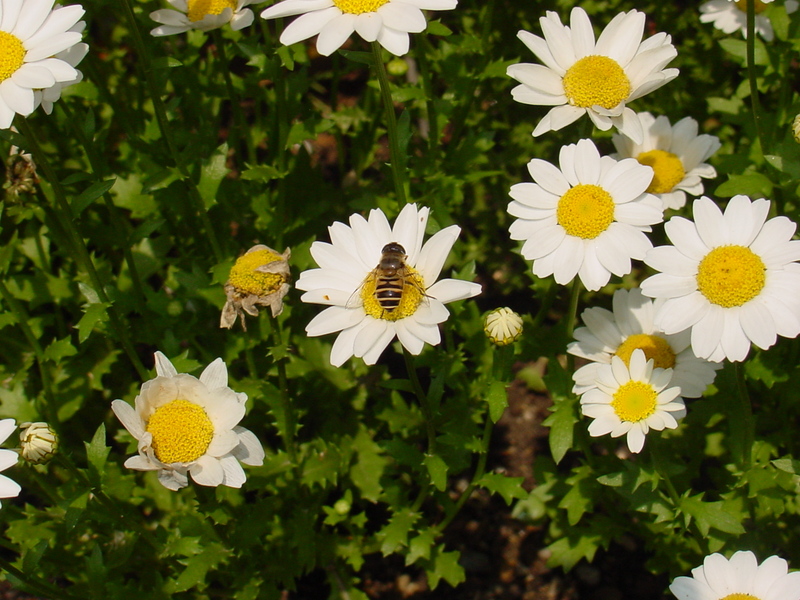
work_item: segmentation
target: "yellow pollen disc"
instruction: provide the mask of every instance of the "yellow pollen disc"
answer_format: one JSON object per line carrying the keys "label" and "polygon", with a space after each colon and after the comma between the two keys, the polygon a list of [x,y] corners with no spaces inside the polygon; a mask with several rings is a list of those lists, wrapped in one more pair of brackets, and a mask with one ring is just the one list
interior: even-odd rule
{"label": "yellow pollen disc", "polygon": [[614,210],[615,206],[611,195],[601,187],[591,184],[579,184],[566,192],[559,200],[556,214],[558,224],[562,226],[568,235],[585,239],[594,239],[606,230],[614,220]]}
{"label": "yellow pollen disc", "polygon": [[230,272],[228,280],[238,293],[245,295],[250,294],[260,296],[266,296],[276,291],[286,281],[283,275],[275,273],[263,273],[255,270],[259,267],[278,261],[284,260],[282,256],[265,249],[246,253],[238,258]]}
{"label": "yellow pollen disc", "polygon": [[630,359],[634,350],[640,349],[644,352],[646,360],[654,359],[654,367],[659,368],[673,368],[675,365],[676,357],[668,342],[663,338],[655,335],[645,334],[635,334],[628,337],[616,350],[615,355],[622,359],[628,367],[630,364]]}
{"label": "yellow pollen disc", "polygon": [[152,434],[152,446],[157,459],[166,464],[191,462],[198,459],[204,454],[212,439],[214,432],[213,424],[203,408],[187,400],[177,399],[157,409],[150,418],[145,429]]}
{"label": "yellow pollen disc", "polygon": [[396,321],[410,316],[414,314],[424,298],[425,285],[422,277],[414,268],[405,265],[405,277],[399,280],[404,281],[399,304],[392,310],[387,310],[381,304],[376,294],[385,280],[381,280],[377,269],[370,273],[363,285],[360,292],[366,314],[378,319]]}
{"label": "yellow pollen disc", "polygon": [[23,64],[26,51],[21,41],[14,35],[4,31],[0,31],[0,83],[13,75]]}
{"label": "yellow pollen disc", "polygon": [[744,593],[736,593],[725,596],[719,600],[761,600],[759,597]]}
{"label": "yellow pollen disc", "polygon": [[630,381],[623,385],[614,393],[611,405],[620,420],[634,423],[645,419],[654,413],[657,405],[657,393],[649,383],[638,381]]}
{"label": "yellow pollen disc", "polygon": [[344,13],[354,14],[357,15],[369,12],[375,12],[380,7],[388,2],[390,0],[333,0],[334,5],[340,9]]}
{"label": "yellow pollen disc", "polygon": [[[754,0],[754,10],[755,14],[761,13],[768,7],[765,3],[760,0]],[[747,0],[737,0],[735,3],[736,7],[741,11],[745,13],[747,12]]]}
{"label": "yellow pollen disc", "polygon": [[563,78],[563,85],[566,97],[571,105],[583,108],[598,105],[610,110],[628,98],[631,92],[631,84],[622,67],[614,60],[608,57],[599,55],[591,55],[578,60],[569,69]]}
{"label": "yellow pollen disc", "polygon": [[766,268],[761,258],[746,247],[735,245],[716,247],[702,259],[698,267],[697,280],[698,289],[711,303],[728,308],[742,305],[759,295],[765,284]]}
{"label": "yellow pollen disc", "polygon": [[658,194],[668,193],[684,179],[685,171],[682,162],[675,154],[662,150],[652,150],[639,154],[637,157],[638,162],[644,165],[649,166],[654,169],[654,176],[650,186],[645,190],[649,193]]}
{"label": "yellow pollen disc", "polygon": [[232,12],[236,12],[237,4],[236,0],[188,0],[188,9],[187,14],[190,22],[197,22],[210,15],[220,15],[226,8],[230,8]]}

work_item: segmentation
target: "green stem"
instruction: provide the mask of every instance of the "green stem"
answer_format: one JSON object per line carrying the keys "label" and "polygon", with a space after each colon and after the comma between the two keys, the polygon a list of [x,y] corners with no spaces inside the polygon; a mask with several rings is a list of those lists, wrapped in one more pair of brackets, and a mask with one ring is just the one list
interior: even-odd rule
{"label": "green stem", "polygon": [[252,142],[252,136],[249,135],[244,116],[239,95],[234,87],[230,73],[228,59],[226,55],[225,44],[225,40],[219,28],[212,31],[219,59],[218,63],[221,69],[226,88],[227,96],[230,103],[234,121],[234,129],[235,135],[229,136],[231,146],[237,153],[240,140],[244,139],[246,151],[243,162],[255,156],[254,148]]}
{"label": "green stem", "polygon": [[[577,318],[577,312],[581,289],[582,289],[580,278],[576,276],[573,281],[568,312],[566,316],[565,331],[565,335],[568,340],[572,338]],[[574,355],[567,354],[568,373],[573,373],[575,369],[574,360]]]}
{"label": "green stem", "polygon": [[408,350],[404,347],[403,352],[405,363],[414,392],[417,397],[425,419],[427,439],[427,454],[431,455],[435,454],[436,438],[432,412],[429,403],[428,398],[421,385],[418,377],[412,356]]}
{"label": "green stem", "polygon": [[434,97],[433,82],[431,73],[430,62],[427,57],[433,54],[433,49],[427,36],[422,36],[418,37],[421,41],[423,51],[417,54],[417,58],[425,96],[427,118],[429,131],[428,136],[430,159],[433,164],[438,159],[439,143],[440,136],[438,126],[438,117]]}
{"label": "green stem", "polygon": [[739,461],[744,470],[750,469],[752,458],[752,450],[754,442],[755,432],[755,424],[753,415],[751,402],[744,377],[744,367],[742,363],[733,363],[736,380],[736,389],[740,407],[739,416],[740,422],[732,425],[740,433],[741,447],[741,455]]}
{"label": "green stem", "polygon": [[51,184],[56,200],[53,210],[59,223],[66,234],[79,265],[89,277],[93,287],[101,302],[108,304],[109,322],[129,358],[142,379],[147,379],[148,373],[135,351],[128,335],[127,330],[115,307],[111,302],[106,292],[87,247],[72,218],[71,209],[60,181],[57,176],[47,157],[42,150],[27,119],[19,117],[16,122],[20,130],[26,139],[37,166],[44,172],[46,180]]}
{"label": "green stem", "polygon": [[134,44],[141,63],[141,71],[147,87],[152,102],[159,128],[177,168],[184,180],[188,182],[190,195],[195,205],[217,262],[223,262],[225,256],[222,250],[200,194],[197,185],[191,176],[182,156],[178,151],[174,140],[164,104],[152,73],[149,54],[139,30],[130,0],[122,0],[129,28],[133,35]]}
{"label": "green stem", "polygon": [[78,600],[76,597],[37,578],[24,573],[18,569],[5,559],[0,556],[0,570],[5,571],[26,585],[29,589],[28,591],[32,592],[39,596],[53,600]]}
{"label": "green stem", "polygon": [[755,0],[747,0],[747,36],[746,45],[747,67],[750,90],[751,104],[754,126],[761,148],[762,155],[768,154],[767,141],[763,130],[761,112],[759,104],[757,81],[755,69]]}
{"label": "green stem", "polygon": [[405,188],[406,180],[403,166],[405,162],[401,156],[398,129],[394,106],[391,94],[390,84],[382,57],[381,48],[379,42],[372,42],[373,59],[379,82],[385,111],[387,130],[389,139],[390,159],[398,205],[401,207],[408,202]]}
{"label": "green stem", "polygon": [[55,422],[55,416],[54,412],[56,404],[49,372],[46,367],[43,349],[41,345],[29,325],[30,317],[22,304],[13,296],[5,285],[4,281],[4,277],[0,277],[0,294],[10,309],[17,316],[17,323],[34,352],[44,391],[46,400],[46,406],[42,407],[42,412],[50,422]]}
{"label": "green stem", "polygon": [[[278,383],[285,421],[285,425],[284,444],[291,463],[296,467],[298,466],[297,457],[296,438],[297,420],[293,404],[289,394],[288,383],[284,359],[281,357],[274,359],[278,372]],[[268,318],[271,319],[273,344],[277,348],[283,345],[283,337],[280,324],[277,318],[270,315]]]}

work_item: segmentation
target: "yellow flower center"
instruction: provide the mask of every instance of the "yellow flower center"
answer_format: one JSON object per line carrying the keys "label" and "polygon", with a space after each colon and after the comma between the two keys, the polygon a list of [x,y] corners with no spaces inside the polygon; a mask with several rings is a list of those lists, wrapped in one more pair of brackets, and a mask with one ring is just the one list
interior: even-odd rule
{"label": "yellow flower center", "polygon": [[703,258],[698,267],[697,280],[698,290],[712,303],[727,308],[740,306],[759,295],[765,284],[765,266],[761,258],[746,247],[735,245],[716,247]]}
{"label": "yellow flower center", "polygon": [[[765,3],[760,0],[754,0],[754,10],[755,14],[761,13],[768,7]],[[747,13],[747,0],[737,0],[735,3],[736,7],[741,11]]]}
{"label": "yellow flower center", "polygon": [[654,367],[659,368],[673,368],[676,361],[676,356],[669,344],[665,339],[656,335],[646,334],[641,333],[629,336],[616,350],[615,355],[622,359],[628,367],[630,364],[630,359],[634,350],[640,349],[644,352],[646,360],[654,359]]}
{"label": "yellow flower center", "polygon": [[578,60],[569,69],[563,78],[563,85],[569,104],[583,108],[599,105],[607,109],[612,109],[629,97],[631,90],[630,81],[621,66],[614,60],[608,57],[599,55],[591,55]]}
{"label": "yellow flower center", "polygon": [[333,0],[334,5],[340,9],[344,13],[359,15],[360,14],[370,12],[375,12],[380,7],[388,2],[390,0]]}
{"label": "yellow flower center", "polygon": [[620,420],[634,423],[645,419],[654,413],[657,405],[657,393],[649,383],[638,381],[630,381],[623,385],[614,393],[611,405]]}
{"label": "yellow flower center", "polygon": [[685,171],[682,162],[675,154],[662,150],[657,149],[638,154],[637,161],[644,165],[649,166],[654,170],[654,176],[650,185],[646,190],[648,193],[661,194],[669,192],[682,181],[685,175]]}
{"label": "yellow flower center", "polygon": [[405,318],[414,314],[425,296],[425,287],[423,278],[414,268],[405,265],[403,276],[387,278],[381,277],[377,269],[370,273],[360,291],[364,309],[367,314],[377,319],[395,321]]}
{"label": "yellow flower center", "polygon": [[228,280],[238,293],[244,295],[251,294],[259,296],[265,296],[278,290],[285,281],[285,277],[277,273],[265,273],[255,270],[259,267],[278,261],[284,260],[283,256],[265,249],[249,252],[239,257],[230,272]]}
{"label": "yellow flower center", "polygon": [[13,75],[23,64],[26,51],[21,41],[14,35],[4,31],[0,31],[0,83]]}
{"label": "yellow flower center", "polygon": [[214,426],[203,408],[187,400],[177,399],[157,409],[150,418],[145,429],[152,434],[152,446],[157,459],[166,464],[191,462],[198,459],[204,454],[210,443],[214,434]]}
{"label": "yellow flower center", "polygon": [[740,593],[736,593],[725,596],[719,600],[760,600],[760,598],[756,596],[750,594]]}
{"label": "yellow flower center", "polygon": [[188,9],[187,14],[190,22],[197,22],[210,15],[220,15],[226,8],[230,8],[232,12],[236,12],[237,4],[236,0],[188,0]]}
{"label": "yellow flower center", "polygon": [[585,239],[594,239],[607,229],[614,220],[614,203],[610,194],[601,187],[591,184],[579,184],[569,190],[560,198],[557,209],[557,221],[565,230],[568,235]]}

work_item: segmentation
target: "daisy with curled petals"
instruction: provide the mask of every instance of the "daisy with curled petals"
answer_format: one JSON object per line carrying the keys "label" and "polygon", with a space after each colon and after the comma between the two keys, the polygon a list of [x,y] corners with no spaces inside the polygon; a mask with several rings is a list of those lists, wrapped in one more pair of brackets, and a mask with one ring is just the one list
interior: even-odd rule
{"label": "daisy with curled petals", "polygon": [[0,0],[0,128],[10,128],[15,114],[27,116],[37,107],[36,90],[44,90],[60,83],[73,82],[79,75],[75,68],[66,60],[57,56],[80,42],[82,33],[73,29],[85,12],[80,5],[53,8],[54,0]]}
{"label": "daisy with curled petals", "polygon": [[654,326],[655,307],[653,301],[643,296],[639,287],[629,290],[616,290],[613,297],[613,312],[596,306],[584,310],[581,317],[586,326],[577,328],[574,333],[576,341],[568,344],[567,353],[593,361],[574,371],[573,378],[575,382],[573,393],[581,394],[596,386],[598,369],[604,364],[610,364],[614,356],[621,358],[626,365],[630,366],[631,354],[638,349],[642,350],[648,360],[653,359],[655,368],[669,368],[674,371],[670,385],[680,387],[682,397],[699,398],[713,381],[720,364],[697,358],[691,351],[689,332],[667,335]]}
{"label": "daisy with curled petals", "polygon": [[601,156],[591,139],[562,147],[559,159],[560,169],[541,159],[532,159],[527,167],[535,183],[520,183],[512,186],[510,192],[513,201],[508,206],[508,213],[517,218],[510,227],[511,240],[525,240],[520,252],[526,259],[533,260],[533,274],[542,278],[554,275],[556,283],[567,284],[577,275],[588,290],[598,290],[609,282],[611,274],[622,276],[632,272],[631,258],[642,259],[652,246],[645,232],[651,231],[650,226],[663,220],[661,200],[645,191],[652,180],[653,170],[632,159],[616,160],[608,156]]}
{"label": "daisy with curled petals", "polygon": [[557,13],[549,11],[540,20],[544,39],[522,29],[517,36],[544,64],[519,63],[509,66],[506,73],[521,84],[512,90],[513,99],[523,104],[554,106],[532,132],[534,136],[561,129],[587,114],[598,129],[605,131],[613,126],[640,144],[643,140],[641,125],[627,103],[647,94],[675,78],[679,72],[673,68],[663,68],[678,54],[668,34],[659,33],[642,42],[646,14],[635,10],[618,14],[607,26],[596,41],[589,17],[582,8],[576,7],[571,10],[570,26],[563,25]]}
{"label": "daisy with curled petals", "polygon": [[161,24],[151,31],[151,35],[158,37],[182,33],[194,29],[202,31],[207,31],[219,28],[228,23],[235,32],[251,25],[254,19],[254,14],[247,6],[251,4],[256,0],[168,0],[174,9],[160,9],[150,13],[151,19]]}
{"label": "daisy with curled petals", "polygon": [[642,450],[646,436],[650,430],[676,429],[678,425],[677,421],[685,416],[686,412],[680,389],[672,383],[673,369],[655,368],[653,359],[647,359],[642,349],[635,349],[631,355],[628,366],[619,356],[612,357],[610,364],[600,365],[597,371],[596,386],[583,394],[580,399],[582,414],[594,419],[588,429],[590,435],[596,437],[608,434],[615,438],[625,435],[630,452],[637,453]]}
{"label": "daisy with curled petals", "polygon": [[692,570],[692,577],[681,576],[675,579],[670,586],[670,591],[679,600],[800,600],[800,572],[788,573],[788,562],[777,556],[771,556],[759,565],[754,554],[749,551],[738,551],[731,556],[730,561],[717,552],[704,558],[703,565]]}
{"label": "daisy with curled petals", "polygon": [[426,30],[427,22],[422,10],[448,10],[456,8],[457,0],[284,0],[262,11],[261,18],[269,19],[301,15],[287,26],[280,37],[280,42],[285,45],[293,44],[318,35],[316,47],[320,55],[328,56],[343,45],[350,35],[356,32],[367,42],[377,42],[388,51],[397,56],[405,55],[409,49],[409,33],[418,33]]}
{"label": "daisy with curled petals", "polygon": [[613,135],[613,142],[618,154],[611,155],[615,158],[635,158],[641,163],[654,169],[654,177],[647,191],[661,198],[664,209],[679,209],[686,204],[686,192],[696,197],[704,192],[701,178],[713,178],[717,176],[714,167],[704,162],[720,148],[719,138],[708,134],[698,135],[698,123],[690,117],[685,117],[672,126],[666,116],[656,118],[648,112],[636,114],[641,124],[644,137],[642,144],[638,144],[625,135],[617,134]]}
{"label": "daisy with curled petals", "polygon": [[392,227],[380,209],[372,209],[367,220],[357,214],[350,217],[348,225],[336,221],[329,229],[331,243],[313,242],[310,252],[320,268],[303,271],[295,287],[306,292],[300,299],[305,302],[329,305],[306,326],[306,331],[311,337],[340,332],[332,347],[330,358],[331,364],[338,367],[352,356],[363,359],[366,364],[373,365],[395,336],[410,354],[418,355],[426,344],[437,345],[441,339],[438,325],[448,318],[449,312],[443,304],[472,297],[481,292],[480,284],[461,280],[447,279],[437,280],[447,257],[460,232],[460,227],[453,225],[438,231],[423,246],[423,239],[429,214],[429,208],[411,204],[404,206]]}
{"label": "daisy with curled petals", "polygon": [[[4,499],[17,497],[21,490],[21,486],[11,479],[4,475],[0,475],[0,498]],[[0,471],[4,471],[18,462],[19,455],[16,451],[4,449],[0,449]],[[4,443],[16,428],[16,423],[14,419],[2,419],[0,422],[0,443]]]}
{"label": "daisy with curled petals", "polygon": [[[704,23],[712,23],[715,28],[727,34],[740,31],[745,39],[747,35],[747,0],[738,0],[734,2],[730,0],[711,0],[700,6],[701,17],[700,21]],[[772,41],[774,37],[774,31],[769,17],[764,13],[770,0],[754,0],[755,21],[754,26],[755,32],[760,35],[767,41]],[[783,6],[787,14],[791,14],[797,10],[799,3],[795,0],[785,0]]]}
{"label": "daisy with curled petals", "polygon": [[246,394],[234,392],[228,385],[227,368],[220,357],[206,367],[199,379],[187,374],[179,374],[169,360],[160,352],[155,352],[155,362],[157,377],[144,383],[133,407],[121,400],[112,401],[112,409],[123,425],[138,442],[138,454],[128,459],[124,465],[132,470],[157,471],[159,482],[172,491],[188,486],[188,473],[197,484],[208,486],[223,485],[239,489],[247,478],[239,462],[260,467],[265,456],[263,448],[254,434],[238,425],[245,413]]}
{"label": "daisy with curled petals", "polygon": [[645,263],[660,272],[641,283],[643,294],[661,301],[654,323],[669,335],[691,329],[691,346],[696,356],[718,362],[723,360],[742,361],[748,356],[751,342],[764,350],[775,344],[777,335],[793,338],[800,333],[800,247],[800,240],[792,240],[797,224],[782,216],[767,220],[770,202],[763,199],[751,201],[744,195],[732,197],[723,213],[710,198],[702,197],[693,202],[694,221],[674,216],[665,226],[666,233],[673,245],[654,248],[646,256]]}

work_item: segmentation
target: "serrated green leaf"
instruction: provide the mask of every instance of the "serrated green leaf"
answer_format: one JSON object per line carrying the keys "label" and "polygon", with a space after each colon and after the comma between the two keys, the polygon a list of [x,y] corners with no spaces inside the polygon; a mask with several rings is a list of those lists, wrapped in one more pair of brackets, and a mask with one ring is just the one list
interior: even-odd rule
{"label": "serrated green leaf", "polygon": [[437,455],[426,454],[423,462],[427,469],[432,483],[437,490],[442,491],[446,488],[448,467],[442,458]]}
{"label": "serrated green leaf", "polygon": [[339,471],[341,460],[341,455],[336,446],[330,445],[319,451],[311,453],[303,463],[302,480],[306,486],[312,487],[316,484],[325,487],[330,484],[335,484],[338,478]]}
{"label": "serrated green leaf", "polygon": [[495,380],[490,384],[486,397],[489,407],[490,417],[493,423],[496,423],[502,416],[508,405],[507,383]]}
{"label": "serrated green leaf", "polygon": [[427,572],[429,585],[431,590],[435,590],[442,579],[454,587],[465,581],[466,577],[463,567],[459,564],[460,553],[456,551],[445,551],[443,546],[439,546],[436,550],[432,559],[432,567]]}
{"label": "serrated green leaf", "polygon": [[727,533],[738,535],[744,534],[746,530],[742,525],[742,521],[749,515],[734,515],[727,512],[723,501],[712,502],[702,502],[702,495],[682,498],[679,506],[685,517],[694,519],[702,535],[707,536],[711,528]]}
{"label": "serrated green leaf", "polygon": [[800,475],[800,461],[788,457],[771,461],[771,464],[780,470],[789,473],[796,475]]}
{"label": "serrated green leaf", "polygon": [[576,398],[570,397],[559,401],[551,408],[552,414],[547,417],[543,424],[551,428],[548,439],[552,455],[557,464],[562,460],[567,451],[571,449],[574,441],[574,425],[578,422],[578,418],[575,412]]}
{"label": "serrated green leaf", "polygon": [[771,180],[761,173],[748,173],[741,175],[731,175],[728,181],[723,183],[715,189],[715,194],[722,197],[731,197],[735,195],[742,194],[749,196],[752,199],[767,197],[771,197],[774,186]]}
{"label": "serrated green leaf", "polygon": [[419,534],[411,539],[408,545],[409,551],[405,560],[405,565],[411,565],[421,558],[426,560],[430,558],[431,550],[435,543],[436,535],[436,530],[430,527],[419,532]]}
{"label": "serrated green leaf", "polygon": [[89,336],[96,325],[103,322],[107,321],[108,317],[107,310],[111,304],[107,303],[96,303],[86,306],[84,315],[77,324],[78,334],[78,339],[79,343],[83,343]]}
{"label": "serrated green leaf", "polygon": [[227,143],[224,143],[216,149],[201,168],[200,180],[197,187],[201,197],[207,210],[213,206],[216,202],[216,194],[223,178],[228,174],[229,170],[226,166],[228,147]]}
{"label": "serrated green leaf", "polygon": [[578,537],[572,536],[568,538],[561,538],[546,548],[551,554],[547,561],[548,568],[560,567],[567,571],[571,570],[580,560],[584,559],[591,563],[602,542],[602,535],[585,533]]}
{"label": "serrated green leaf", "polygon": [[242,179],[250,181],[260,181],[265,182],[284,178],[288,173],[286,172],[282,172],[270,165],[259,165],[251,167],[249,166],[241,174]]}
{"label": "serrated green leaf", "polygon": [[151,67],[153,70],[171,68],[182,66],[183,64],[181,61],[171,56],[167,56],[165,57],[160,57],[153,59],[151,63]]}
{"label": "serrated green leaf", "polygon": [[106,445],[106,434],[105,425],[101,424],[96,431],[90,443],[84,442],[87,455],[87,461],[94,469],[97,475],[102,476],[104,472],[107,458],[111,448]]}
{"label": "serrated green leaf", "polygon": [[204,581],[208,571],[220,564],[226,557],[228,553],[222,545],[215,543],[207,544],[202,553],[182,561],[186,566],[186,568],[177,579],[166,586],[168,592],[173,594],[187,591],[197,586],[201,586]]}
{"label": "serrated green leaf", "polygon": [[395,552],[401,547],[406,547],[408,544],[408,536],[411,529],[419,518],[419,513],[412,512],[410,508],[404,508],[392,515],[388,523],[377,533],[377,537],[381,544],[381,552],[386,556]]}
{"label": "serrated green leaf", "polygon": [[116,178],[107,180],[95,182],[80,194],[72,200],[70,206],[73,217],[77,218],[92,202],[106,193],[115,185]]}
{"label": "serrated green leaf", "polygon": [[447,36],[452,35],[452,31],[448,27],[444,25],[438,20],[432,20],[427,23],[426,33],[444,37]]}
{"label": "serrated green leaf", "polygon": [[498,493],[502,496],[506,503],[510,505],[513,499],[520,499],[528,497],[528,493],[522,486],[525,477],[511,477],[498,473],[486,473],[478,482],[479,486],[483,487],[493,493]]}
{"label": "serrated green leaf", "polygon": [[372,440],[366,430],[362,429],[353,441],[353,448],[359,454],[356,463],[351,467],[350,477],[354,485],[359,488],[362,498],[375,503],[379,500],[383,490],[380,480],[386,467],[390,461],[383,453],[381,447]]}
{"label": "serrated green leaf", "polygon": [[73,346],[70,337],[66,337],[51,343],[44,351],[44,359],[51,360],[57,364],[61,361],[62,358],[75,355],[77,353],[77,349]]}

